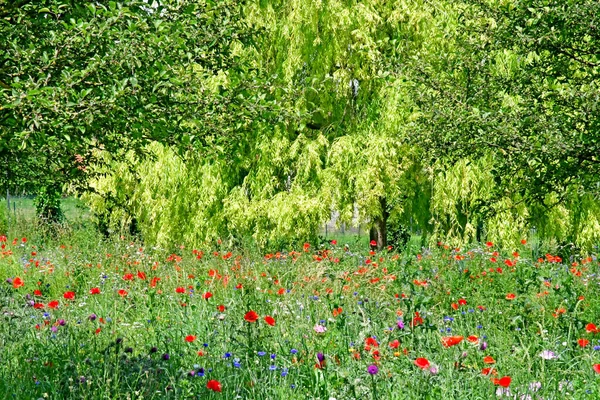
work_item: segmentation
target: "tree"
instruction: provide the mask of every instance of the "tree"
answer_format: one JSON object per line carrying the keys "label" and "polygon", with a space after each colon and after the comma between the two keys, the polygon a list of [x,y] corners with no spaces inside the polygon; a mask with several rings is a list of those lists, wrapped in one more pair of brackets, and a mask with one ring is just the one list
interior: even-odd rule
{"label": "tree", "polygon": [[24,0],[15,2],[0,1],[0,34],[3,38],[0,52],[0,157],[8,168],[8,176],[0,176],[0,186],[5,187],[15,180],[39,189],[46,199],[39,202],[38,212],[53,220],[57,217],[56,200],[66,184],[85,188],[89,178],[89,165],[103,161],[98,157],[103,150],[118,157],[130,149],[142,153],[148,143],[154,141],[177,146],[182,152],[193,148],[214,155],[223,147],[237,141],[236,136],[265,115],[260,108],[262,103],[249,95],[255,74],[239,56],[240,48],[252,38],[250,32],[241,16],[242,4],[235,0],[200,3],[191,0],[151,2],[138,0],[87,2],[64,2],[55,0],[31,1]]}
{"label": "tree", "polygon": [[512,192],[518,192],[525,201],[545,204],[550,194],[556,193],[558,202],[563,200],[573,186],[585,192],[597,194],[600,160],[597,155],[600,149],[599,115],[596,111],[599,105],[600,42],[599,27],[600,3],[589,0],[550,1],[542,0],[517,0],[505,2],[470,0],[453,5],[460,29],[452,36],[453,51],[433,54],[416,62],[414,70],[423,72],[420,77],[416,75],[418,102],[423,112],[422,130],[418,140],[430,146],[435,156],[457,161],[464,158],[493,157],[492,172],[496,181],[496,198]]}

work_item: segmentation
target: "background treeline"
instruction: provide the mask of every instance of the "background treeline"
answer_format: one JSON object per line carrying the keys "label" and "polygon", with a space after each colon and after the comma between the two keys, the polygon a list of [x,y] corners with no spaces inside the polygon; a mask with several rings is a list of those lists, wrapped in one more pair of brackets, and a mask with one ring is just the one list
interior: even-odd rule
{"label": "background treeline", "polygon": [[351,223],[355,213],[372,226],[371,237],[383,248],[389,241],[398,246],[414,235],[427,244],[439,240],[457,245],[474,240],[489,240],[510,246],[527,236],[590,250],[600,238],[599,141],[600,4],[596,1],[508,0],[361,1],[335,0],[189,1],[185,0],[69,2],[49,1],[0,2],[0,34],[7,39],[0,50],[0,156],[5,166],[0,181],[4,191],[27,187],[38,194],[38,214],[48,219],[61,218],[56,200],[62,193],[77,192],[89,203],[98,227],[105,233],[136,233],[153,244],[200,243],[222,239],[241,244],[247,239],[272,249],[315,238],[333,209],[340,212],[340,222]]}

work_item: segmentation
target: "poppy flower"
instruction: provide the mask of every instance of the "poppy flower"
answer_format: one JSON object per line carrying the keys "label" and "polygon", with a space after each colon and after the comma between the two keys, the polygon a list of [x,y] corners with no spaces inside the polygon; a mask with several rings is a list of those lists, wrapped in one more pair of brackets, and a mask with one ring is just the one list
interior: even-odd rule
{"label": "poppy flower", "polygon": [[138,278],[142,280],[146,280],[147,277],[145,273],[141,271],[138,271],[137,274]]}
{"label": "poppy flower", "polygon": [[122,289],[121,288],[118,292],[118,294],[122,297],[126,297],[128,293],[126,290]]}
{"label": "poppy flower", "polygon": [[578,341],[577,342],[580,347],[585,347],[589,344],[589,340],[585,339],[581,338],[583,339],[578,339]]}
{"label": "poppy flower", "polygon": [[257,313],[255,311],[251,310],[246,313],[244,317],[245,320],[250,323],[253,323],[257,321],[259,317]]}
{"label": "poppy flower", "polygon": [[42,309],[44,308],[44,304],[42,303],[36,303],[33,305],[34,309]]}
{"label": "poppy flower", "polygon": [[484,363],[487,364],[494,364],[496,362],[493,357],[489,356],[485,356],[483,360]]}
{"label": "poppy flower", "polygon": [[91,288],[89,292],[92,295],[96,295],[101,293],[100,289],[97,287],[93,288]]}
{"label": "poppy flower", "polygon": [[489,241],[487,243],[486,241],[486,246],[489,247],[493,247],[493,243]]}
{"label": "poppy flower", "polygon": [[586,332],[591,333],[597,333],[599,332],[598,329],[595,324],[591,323],[588,323],[586,326]]}
{"label": "poppy flower", "polygon": [[222,392],[222,389],[221,384],[219,381],[215,380],[209,380],[207,383],[206,387],[210,390],[217,392]]}
{"label": "poppy flower", "polygon": [[127,273],[123,275],[122,279],[127,281],[131,280],[135,279],[134,278],[133,274],[129,273]]}
{"label": "poppy flower", "polygon": [[33,296],[42,296],[42,292],[38,289],[34,290],[33,294],[35,295]]}
{"label": "poppy flower", "polygon": [[395,349],[399,347],[400,343],[398,340],[395,340],[389,343],[389,347]]}
{"label": "poppy flower", "polygon": [[526,239],[522,239],[521,242],[522,245],[526,245],[527,244],[527,240]]}
{"label": "poppy flower", "polygon": [[441,340],[444,347],[450,347],[458,344],[463,340],[463,336],[452,336],[448,337],[442,337]]}
{"label": "poppy flower", "polygon": [[459,309],[459,305],[456,303],[452,303],[451,306],[454,310],[458,310]]}
{"label": "poppy flower", "polygon": [[183,287],[177,287],[176,289],[176,293],[184,294],[185,292],[185,288]]}
{"label": "poppy flower", "polygon": [[333,317],[337,317],[339,315],[343,312],[343,309],[340,307],[333,309],[332,312]]}
{"label": "poppy flower", "polygon": [[56,309],[59,305],[59,302],[55,300],[50,301],[47,305],[48,307],[52,309]]}
{"label": "poppy flower", "polygon": [[423,319],[420,316],[419,312],[415,312],[415,316],[413,318],[411,323],[411,327],[414,327],[424,323]]}
{"label": "poppy flower", "polygon": [[226,307],[223,305],[219,305],[218,307],[217,305],[217,310],[222,313],[223,312],[225,311]]}
{"label": "poppy flower", "polygon": [[206,300],[211,299],[209,298],[213,297],[213,294],[210,292],[206,292],[205,294],[204,292],[203,298]]}
{"label": "poppy flower", "polygon": [[494,385],[498,385],[505,388],[510,386],[511,381],[511,377],[507,376],[505,376],[499,379],[495,378],[492,381]]}
{"label": "poppy flower", "polygon": [[479,339],[478,337],[474,335],[471,335],[467,337],[467,342],[468,340],[471,344],[476,345],[479,343]]}
{"label": "poppy flower", "polygon": [[599,374],[600,374],[600,364],[594,364],[592,367],[595,372]]}
{"label": "poppy flower", "polygon": [[458,304],[462,306],[467,305],[467,301],[464,299],[459,299],[458,302]]}
{"label": "poppy flower", "polygon": [[70,291],[63,293],[63,297],[68,300],[74,300],[75,296],[75,293],[71,291]]}
{"label": "poppy flower", "polygon": [[484,375],[496,375],[496,373],[495,369],[491,367],[486,367],[488,368],[483,368],[481,372]]}
{"label": "poppy flower", "polygon": [[420,368],[424,370],[429,368],[430,366],[430,362],[425,358],[417,358],[414,362],[415,365]]}
{"label": "poppy flower", "polygon": [[275,326],[275,319],[273,317],[269,316],[265,316],[264,319],[264,320],[267,324],[271,326]]}
{"label": "poppy flower", "polygon": [[510,293],[506,295],[506,299],[508,300],[512,300],[516,298],[516,295],[512,293]]}
{"label": "poppy flower", "polygon": [[370,246],[374,247],[374,246],[378,245],[377,244],[375,240],[371,240],[370,242]]}
{"label": "poppy flower", "polygon": [[191,343],[195,341],[196,340],[196,336],[194,335],[188,335],[185,337],[185,341],[189,343]]}

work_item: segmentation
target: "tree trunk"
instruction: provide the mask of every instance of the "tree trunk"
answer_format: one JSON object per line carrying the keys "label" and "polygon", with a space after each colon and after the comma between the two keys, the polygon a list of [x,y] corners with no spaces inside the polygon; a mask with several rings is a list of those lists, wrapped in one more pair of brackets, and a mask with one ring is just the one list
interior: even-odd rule
{"label": "tree trunk", "polygon": [[56,184],[49,184],[49,185],[41,187],[34,201],[38,218],[43,221],[49,223],[61,222],[63,215],[61,208],[61,201],[62,191],[60,186]]}
{"label": "tree trunk", "polygon": [[385,197],[380,197],[381,214],[373,221],[373,225],[370,229],[370,240],[372,244],[373,240],[376,244],[375,246],[378,250],[382,250],[387,247],[387,222],[389,215],[387,208],[387,203]]}

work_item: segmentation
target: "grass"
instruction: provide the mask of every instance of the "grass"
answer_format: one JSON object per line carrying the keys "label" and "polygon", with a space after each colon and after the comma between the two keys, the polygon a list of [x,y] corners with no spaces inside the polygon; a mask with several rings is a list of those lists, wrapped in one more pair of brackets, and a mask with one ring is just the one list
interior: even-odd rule
{"label": "grass", "polygon": [[[600,362],[600,334],[585,331],[587,323],[600,323],[598,264],[595,258],[583,258],[573,267],[550,257],[539,260],[529,258],[530,248],[525,244],[516,256],[491,247],[421,249],[420,254],[370,253],[366,246],[351,244],[346,252],[343,239],[318,251],[311,247],[296,252],[265,255],[227,249],[152,248],[129,240],[100,238],[89,226],[64,231],[57,239],[12,234],[4,243],[0,258],[0,304],[3,322],[0,326],[0,398],[163,398],[344,399],[367,398],[392,399],[488,399],[508,391],[518,398],[599,398],[600,376],[592,367]],[[443,347],[444,337],[463,336],[459,344]],[[252,310],[260,317],[253,323],[243,317]],[[211,380],[218,381],[221,393],[206,387]],[[420,358],[428,359],[429,367],[421,369],[415,363]],[[495,375],[482,375],[483,368],[493,368]],[[544,351],[558,358],[545,359],[540,356]],[[368,367],[377,365],[377,374],[369,374]],[[266,322],[265,316],[274,317],[274,327]]]}

